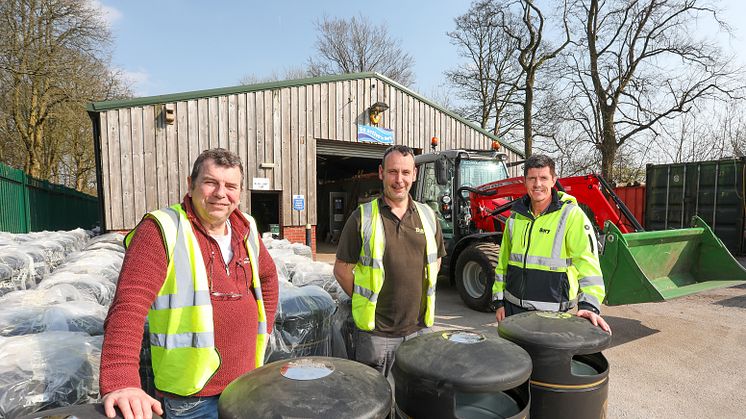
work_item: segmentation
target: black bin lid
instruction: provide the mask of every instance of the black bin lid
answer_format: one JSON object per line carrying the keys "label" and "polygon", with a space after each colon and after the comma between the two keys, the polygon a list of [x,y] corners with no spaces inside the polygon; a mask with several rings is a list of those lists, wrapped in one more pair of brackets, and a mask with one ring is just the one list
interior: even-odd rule
{"label": "black bin lid", "polygon": [[360,363],[344,359],[318,356],[276,361],[241,376],[228,385],[220,396],[218,404],[220,418],[271,417],[326,418],[338,417],[351,418],[383,418],[389,414],[392,404],[391,388],[387,380],[377,370]]}
{"label": "black bin lid", "polygon": [[481,389],[504,390],[516,387],[527,381],[531,373],[531,359],[528,353],[517,345],[497,336],[490,336],[465,330],[448,330],[422,335],[402,343],[396,351],[394,369],[395,379],[398,374],[404,374],[410,377],[421,377],[441,383],[451,384],[456,389],[477,391]]}
{"label": "black bin lid", "polygon": [[543,348],[560,350],[580,354],[585,354],[597,352],[607,348],[611,342],[611,335],[593,324],[588,320],[569,313],[563,313],[539,311],[532,311],[509,316],[499,323],[498,332],[500,336],[525,347]]}

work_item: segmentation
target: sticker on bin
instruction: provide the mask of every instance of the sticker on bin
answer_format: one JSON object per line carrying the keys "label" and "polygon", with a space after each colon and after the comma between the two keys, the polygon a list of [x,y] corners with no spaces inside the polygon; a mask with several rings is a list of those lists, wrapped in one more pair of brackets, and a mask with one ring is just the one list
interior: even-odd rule
{"label": "sticker on bin", "polygon": [[290,361],[281,368],[280,372],[282,376],[289,379],[301,381],[316,380],[330,375],[334,370],[334,366],[330,364],[321,361],[309,359],[300,359],[298,360]]}
{"label": "sticker on bin", "polygon": [[452,332],[444,332],[441,336],[445,339],[456,343],[469,344],[477,343],[485,340],[484,335],[478,333],[463,331],[454,331]]}
{"label": "sticker on bin", "polygon": [[557,319],[567,319],[573,317],[573,315],[569,313],[563,312],[537,312],[537,315],[544,318]]}

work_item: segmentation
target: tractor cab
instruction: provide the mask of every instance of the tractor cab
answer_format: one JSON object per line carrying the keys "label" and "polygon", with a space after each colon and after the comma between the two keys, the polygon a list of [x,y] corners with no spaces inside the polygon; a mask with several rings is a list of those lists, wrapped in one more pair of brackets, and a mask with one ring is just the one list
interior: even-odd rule
{"label": "tractor cab", "polygon": [[452,254],[453,247],[462,238],[478,232],[472,221],[470,206],[470,189],[477,189],[481,186],[508,178],[507,153],[487,150],[465,150],[455,150],[437,151],[414,157],[417,170],[417,181],[412,190],[415,200],[426,204],[434,209],[439,220],[448,252]]}

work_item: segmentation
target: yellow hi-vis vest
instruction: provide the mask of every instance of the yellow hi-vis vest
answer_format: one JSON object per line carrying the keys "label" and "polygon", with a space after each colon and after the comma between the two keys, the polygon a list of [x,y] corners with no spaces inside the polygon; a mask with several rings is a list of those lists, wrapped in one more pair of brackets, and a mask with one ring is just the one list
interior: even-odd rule
{"label": "yellow hi-vis vest", "polygon": [[[148,313],[152,362],[155,387],[162,391],[182,396],[192,395],[200,391],[219,368],[221,360],[214,343],[213,314],[207,273],[197,239],[185,212],[179,203],[175,205],[148,213],[144,218],[153,218],[159,225],[168,256],[166,279]],[[244,213],[249,222],[250,230],[245,243],[252,271],[252,282],[258,310],[258,329],[255,359],[256,368],[263,365],[267,339],[267,326],[260,281],[258,274],[259,237],[254,218]],[[128,246],[134,234],[134,229],[125,237],[125,245]]]}
{"label": "yellow hi-vis vest", "polygon": [[[360,330],[369,331],[375,329],[375,313],[378,297],[384,283],[385,275],[383,264],[383,258],[385,247],[385,235],[383,223],[378,206],[378,199],[373,200],[360,206],[362,246],[358,262],[354,270],[354,285],[352,299],[352,314],[356,325]],[[415,207],[421,219],[426,241],[426,267],[424,275],[424,281],[426,285],[424,322],[428,328],[434,323],[435,303],[435,290],[438,272],[438,246],[435,239],[436,227],[436,217],[432,209],[425,205],[415,201]]]}

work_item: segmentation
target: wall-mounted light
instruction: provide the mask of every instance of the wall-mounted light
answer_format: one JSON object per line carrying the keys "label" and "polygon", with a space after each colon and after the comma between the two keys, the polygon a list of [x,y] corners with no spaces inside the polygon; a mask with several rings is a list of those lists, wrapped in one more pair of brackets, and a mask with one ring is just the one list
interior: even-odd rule
{"label": "wall-mounted light", "polygon": [[369,119],[372,125],[376,125],[380,122],[381,114],[390,107],[384,102],[379,101],[370,106],[368,110],[369,112]]}
{"label": "wall-mounted light", "polygon": [[164,117],[166,124],[170,125],[174,123],[175,119],[175,107],[173,103],[169,103],[171,104],[165,104],[164,109]]}

